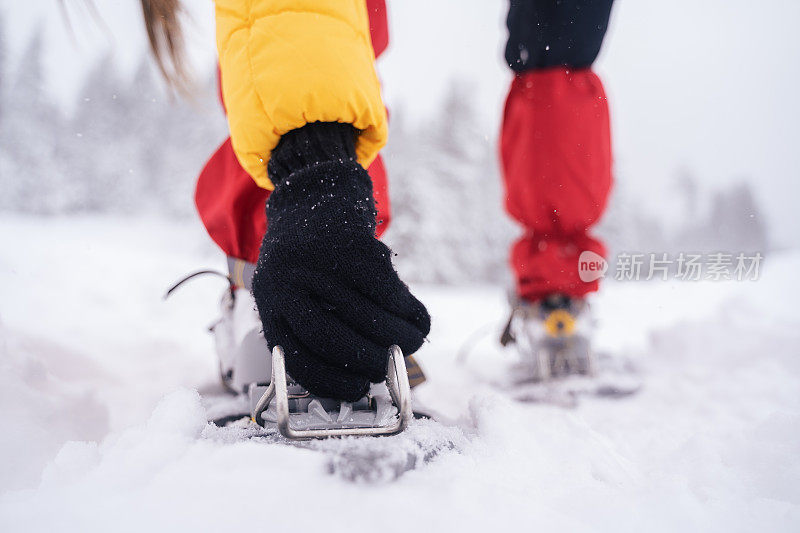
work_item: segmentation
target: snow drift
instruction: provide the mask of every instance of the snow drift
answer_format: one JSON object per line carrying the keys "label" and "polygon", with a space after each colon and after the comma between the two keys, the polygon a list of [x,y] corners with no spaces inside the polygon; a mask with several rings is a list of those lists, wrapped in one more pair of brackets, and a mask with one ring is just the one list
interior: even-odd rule
{"label": "snow drift", "polygon": [[500,323],[506,310],[502,288],[415,287],[434,316],[434,328],[419,357],[431,380],[419,392],[420,399],[444,414],[444,422],[418,421],[402,436],[356,442],[334,441],[297,446],[268,443],[241,429],[208,426],[199,393],[215,388],[214,358],[203,328],[213,317],[221,286],[202,281],[163,304],[161,290],[184,270],[221,263],[197,226],[178,227],[157,219],[64,218],[47,221],[5,216],[0,241],[0,283],[3,350],[0,377],[0,411],[6,424],[0,443],[1,466],[0,527],[3,531],[191,529],[202,531],[257,528],[339,531],[360,527],[397,531],[413,528],[475,531],[502,528],[590,531],[793,531],[800,525],[800,468],[795,460],[800,444],[800,373],[796,275],[800,268],[798,254],[769,255],[761,281],[732,283],[609,283],[595,302],[599,349],[634,358],[644,373],[645,387],[636,397],[617,401],[586,400],[575,410],[513,404],[478,377],[509,360],[488,335],[473,342],[467,366],[456,364],[456,354],[470,336],[487,324]]}

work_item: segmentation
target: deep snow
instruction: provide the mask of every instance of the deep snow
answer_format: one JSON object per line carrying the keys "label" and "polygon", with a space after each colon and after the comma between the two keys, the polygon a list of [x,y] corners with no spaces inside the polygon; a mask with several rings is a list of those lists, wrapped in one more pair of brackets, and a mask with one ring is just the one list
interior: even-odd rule
{"label": "deep snow", "polygon": [[324,452],[247,440],[239,430],[208,426],[198,392],[215,388],[215,360],[205,326],[213,320],[222,288],[214,278],[197,282],[163,303],[163,290],[184,272],[223,263],[198,224],[147,218],[26,218],[2,216],[0,238],[0,414],[5,425],[0,437],[0,531],[192,529],[200,531],[255,529],[330,531],[360,528],[480,531],[507,528],[583,531],[796,531],[800,525],[800,374],[797,276],[800,254],[785,252],[768,256],[760,282],[608,283],[594,303],[600,349],[635,359],[642,370],[645,388],[627,401],[586,400],[576,409],[516,405],[475,376],[489,375],[510,359],[485,336],[475,342],[467,366],[456,365],[456,355],[473,333],[506,317],[504,290],[498,287],[414,287],[435,319],[430,341],[418,355],[431,380],[418,392],[421,399],[453,420],[453,425],[417,421],[404,436],[358,442],[355,450],[386,466],[423,446],[449,443],[433,459],[393,481],[390,475],[377,475],[378,481],[353,480],[341,442],[314,445]]}

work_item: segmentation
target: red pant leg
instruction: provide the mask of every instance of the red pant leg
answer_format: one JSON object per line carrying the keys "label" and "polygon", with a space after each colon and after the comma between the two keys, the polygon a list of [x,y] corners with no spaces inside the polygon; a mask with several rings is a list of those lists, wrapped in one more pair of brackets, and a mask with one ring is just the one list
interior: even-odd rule
{"label": "red pant leg", "polygon": [[230,257],[241,259],[253,263],[257,260],[260,244],[266,229],[265,204],[270,192],[258,187],[253,179],[240,165],[228,138],[209,159],[198,178],[195,194],[195,203],[200,217],[213,241]]}
{"label": "red pant leg", "polygon": [[[253,263],[257,260],[260,245],[267,227],[265,204],[270,192],[258,187],[252,179],[240,166],[228,138],[211,157],[200,174],[196,187],[195,200],[199,215],[212,239],[228,256]],[[380,154],[367,170],[373,179],[374,196],[378,213],[376,233],[379,238],[389,225],[391,215],[385,166]],[[384,0],[367,0],[372,43],[376,57],[382,53],[388,44],[388,24]]]}
{"label": "red pant leg", "polygon": [[517,279],[517,294],[528,300],[536,300],[556,292],[578,297],[598,289],[598,282],[582,282],[578,275],[578,256],[587,249],[604,256],[604,245],[588,233],[605,209],[611,184],[611,155],[608,107],[601,80],[589,69],[568,70],[565,66],[519,73],[512,83],[506,103],[501,138],[501,151],[506,193],[506,207],[510,215],[523,225],[525,233],[513,246],[510,260]]}

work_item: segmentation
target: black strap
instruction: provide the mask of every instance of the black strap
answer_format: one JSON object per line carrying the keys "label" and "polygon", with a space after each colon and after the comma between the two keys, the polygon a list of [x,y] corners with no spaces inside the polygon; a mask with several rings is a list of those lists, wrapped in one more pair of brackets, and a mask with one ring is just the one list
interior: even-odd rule
{"label": "black strap", "polygon": [[232,297],[235,297],[235,286],[230,276],[214,270],[202,270],[190,274],[181,279],[170,288],[168,289],[163,298],[165,300],[179,287],[189,280],[202,275],[214,275],[222,277],[228,281]]}

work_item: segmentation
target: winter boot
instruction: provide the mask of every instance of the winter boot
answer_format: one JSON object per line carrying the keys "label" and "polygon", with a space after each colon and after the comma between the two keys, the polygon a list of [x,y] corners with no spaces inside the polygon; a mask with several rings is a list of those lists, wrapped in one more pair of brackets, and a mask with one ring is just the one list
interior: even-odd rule
{"label": "winter boot", "polygon": [[591,376],[594,371],[594,363],[590,343],[590,323],[588,306],[585,300],[572,298],[561,294],[554,294],[537,302],[529,302],[516,297],[512,303],[512,311],[500,340],[503,347],[514,343],[520,356],[519,368],[514,369],[519,382],[543,382],[573,375]]}

